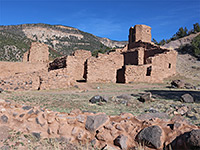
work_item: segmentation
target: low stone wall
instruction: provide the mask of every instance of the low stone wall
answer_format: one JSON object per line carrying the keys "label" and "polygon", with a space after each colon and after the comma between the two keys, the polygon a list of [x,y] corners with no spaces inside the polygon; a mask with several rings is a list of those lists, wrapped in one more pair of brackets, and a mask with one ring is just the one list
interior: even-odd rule
{"label": "low stone wall", "polygon": [[99,58],[92,57],[87,60],[87,82],[93,83],[98,82],[102,83],[109,82],[116,83],[117,79],[117,70],[121,68],[123,68],[122,67],[124,63],[123,61],[124,59],[122,54],[118,52],[112,52],[108,54],[103,54],[98,57]]}
{"label": "low stone wall", "polygon": [[40,75],[40,83],[41,81],[39,89],[45,90],[50,89],[63,89],[74,85],[75,82],[73,78],[68,75],[67,70],[66,68],[61,68],[63,69],[53,70],[51,71],[47,73],[48,72],[41,74]]}
{"label": "low stone wall", "polygon": [[[194,146],[198,146],[198,142],[193,141],[199,141],[199,137],[200,127],[187,123],[183,118],[181,121],[180,116],[169,119],[162,120],[158,118],[154,117],[148,119],[136,117],[129,113],[123,113],[118,116],[108,116],[104,113],[100,113],[92,114],[94,113],[83,112],[79,110],[74,110],[69,113],[65,113],[57,112],[45,109],[35,106],[29,106],[23,105],[23,106],[7,100],[7,101],[0,99],[0,127],[5,126],[13,130],[19,131],[25,133],[29,133],[39,138],[57,138],[61,137],[67,140],[72,143],[79,143],[86,144],[90,143],[96,147],[103,149],[112,149],[117,150],[122,149],[124,150],[134,148],[138,148],[139,143],[145,144],[145,149],[151,150],[156,149],[161,149],[166,148],[170,146],[172,149],[176,149],[187,150],[194,148]],[[2,146],[3,142],[0,142],[0,146]]]}

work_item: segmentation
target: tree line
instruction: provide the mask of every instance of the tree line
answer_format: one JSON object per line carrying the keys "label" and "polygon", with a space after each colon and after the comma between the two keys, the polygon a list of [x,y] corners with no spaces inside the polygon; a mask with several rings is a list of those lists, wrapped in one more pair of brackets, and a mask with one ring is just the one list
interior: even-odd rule
{"label": "tree line", "polygon": [[153,42],[158,45],[163,45],[170,42],[171,41],[176,40],[180,38],[182,38],[191,34],[192,34],[200,32],[200,27],[199,23],[195,23],[194,25],[193,23],[193,29],[189,30],[185,27],[186,28],[180,27],[176,33],[177,34],[175,34],[169,39],[163,39],[159,42],[158,42],[153,38],[152,42]]}

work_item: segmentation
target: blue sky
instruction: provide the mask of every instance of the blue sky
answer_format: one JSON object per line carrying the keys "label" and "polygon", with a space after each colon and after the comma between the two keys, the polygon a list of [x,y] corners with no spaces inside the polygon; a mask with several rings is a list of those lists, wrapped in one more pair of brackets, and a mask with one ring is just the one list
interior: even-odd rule
{"label": "blue sky", "polygon": [[12,0],[0,0],[0,25],[12,25],[30,23],[37,23],[60,24],[74,27],[101,37],[105,37],[109,38],[113,40],[128,40],[128,31],[130,27],[136,24],[143,24],[148,25],[152,27],[152,37],[159,41],[164,38],[165,39],[170,38],[181,27],[186,27],[190,30],[192,28],[194,23],[200,23],[200,0],[130,0],[56,0]]}

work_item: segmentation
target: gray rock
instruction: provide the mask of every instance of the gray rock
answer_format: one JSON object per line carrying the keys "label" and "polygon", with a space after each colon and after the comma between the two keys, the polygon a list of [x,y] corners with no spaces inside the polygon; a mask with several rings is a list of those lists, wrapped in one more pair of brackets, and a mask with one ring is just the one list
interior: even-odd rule
{"label": "gray rock", "polygon": [[162,133],[162,129],[158,126],[149,126],[151,127],[147,127],[142,130],[137,136],[137,140],[140,142],[144,142],[145,144],[146,145],[157,149],[161,147],[162,146],[161,139]]}
{"label": "gray rock", "polygon": [[142,94],[139,99],[139,101],[144,102],[151,101],[152,94],[150,93],[152,92],[148,92],[143,94]]}
{"label": "gray rock", "polygon": [[197,149],[198,147],[200,150],[200,129],[196,129],[198,130],[191,130],[193,131],[189,132],[189,136],[187,140],[187,142],[190,148],[196,149],[195,148]]}
{"label": "gray rock", "polygon": [[0,89],[0,93],[2,93],[4,91],[1,87]]}
{"label": "gray rock", "polygon": [[130,100],[132,98],[131,95],[127,94],[123,94],[116,97],[120,99]]}
{"label": "gray rock", "polygon": [[33,107],[29,106],[23,106],[22,109],[27,110],[31,109]]}
{"label": "gray rock", "polygon": [[114,141],[114,145],[119,146],[122,150],[126,150],[127,148],[127,136],[121,135],[119,135]]}
{"label": "gray rock", "polygon": [[194,98],[189,94],[185,94],[181,96],[180,101],[182,102],[189,103],[193,103],[194,102]]}
{"label": "gray rock", "polygon": [[137,115],[137,119],[142,120],[146,120],[158,118],[167,120],[167,119],[171,118],[165,113],[161,113],[157,112],[159,113],[150,113],[142,114],[138,116]]}
{"label": "gray rock", "polygon": [[38,139],[40,139],[41,135],[39,134],[41,133],[33,132],[31,134]]}
{"label": "gray rock", "polygon": [[181,150],[200,150],[200,129],[196,129],[198,130],[193,130],[189,132],[185,132],[185,133],[179,136],[170,143],[168,146],[168,148],[170,144],[170,146],[172,149]]}
{"label": "gray rock", "polygon": [[90,131],[94,131],[99,127],[105,123],[108,119],[107,115],[103,114],[98,114],[100,115],[91,116],[87,116],[86,125],[85,123],[85,128]]}
{"label": "gray rock", "polygon": [[95,96],[94,96],[88,101],[91,103],[105,102],[108,102],[108,98],[103,96],[97,95]]}
{"label": "gray rock", "polygon": [[174,88],[184,88],[185,87],[185,83],[181,80],[174,80],[171,82],[171,86]]}
{"label": "gray rock", "polygon": [[8,117],[6,115],[2,115],[1,118],[1,122],[3,123],[7,123],[8,121]]}

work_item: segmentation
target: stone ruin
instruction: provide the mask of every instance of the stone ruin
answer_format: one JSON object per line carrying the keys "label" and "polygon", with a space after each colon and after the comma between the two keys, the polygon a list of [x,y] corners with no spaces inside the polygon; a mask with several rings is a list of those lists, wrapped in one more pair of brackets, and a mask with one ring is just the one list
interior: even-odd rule
{"label": "stone ruin", "polygon": [[174,50],[161,47],[151,42],[151,27],[144,25],[135,25],[135,27],[131,27],[129,31],[129,43],[124,48],[104,54],[98,54],[98,57],[92,57],[91,52],[84,50],[76,50],[72,55],[57,58],[52,62],[49,63],[48,55],[49,57],[48,47],[44,44],[36,42],[33,42],[29,51],[24,54],[23,62],[0,62],[0,88],[7,90],[25,90],[32,89],[36,90],[41,89],[49,89],[64,88],[72,86],[78,82],[101,83],[128,83],[137,82],[158,83],[162,82],[166,78],[176,74],[176,62],[177,52]]}
{"label": "stone ruin", "polygon": [[[0,129],[7,127],[8,129],[30,134],[38,138],[63,138],[72,143],[91,144],[100,149],[107,150],[120,150],[134,149],[138,147],[139,143],[143,143],[146,150],[158,149],[159,150],[163,149],[170,150],[170,149],[177,150],[191,150],[198,149],[200,145],[199,141],[200,127],[188,123],[185,119],[180,116],[176,116],[170,119],[165,117],[161,119],[155,112],[154,115],[142,116],[136,117],[129,113],[123,113],[118,116],[108,116],[103,113],[95,113],[83,112],[79,110],[74,110],[69,113],[65,113],[57,112],[35,106],[20,105],[14,102],[0,99]],[[0,142],[0,147],[3,146],[3,142]]]}

